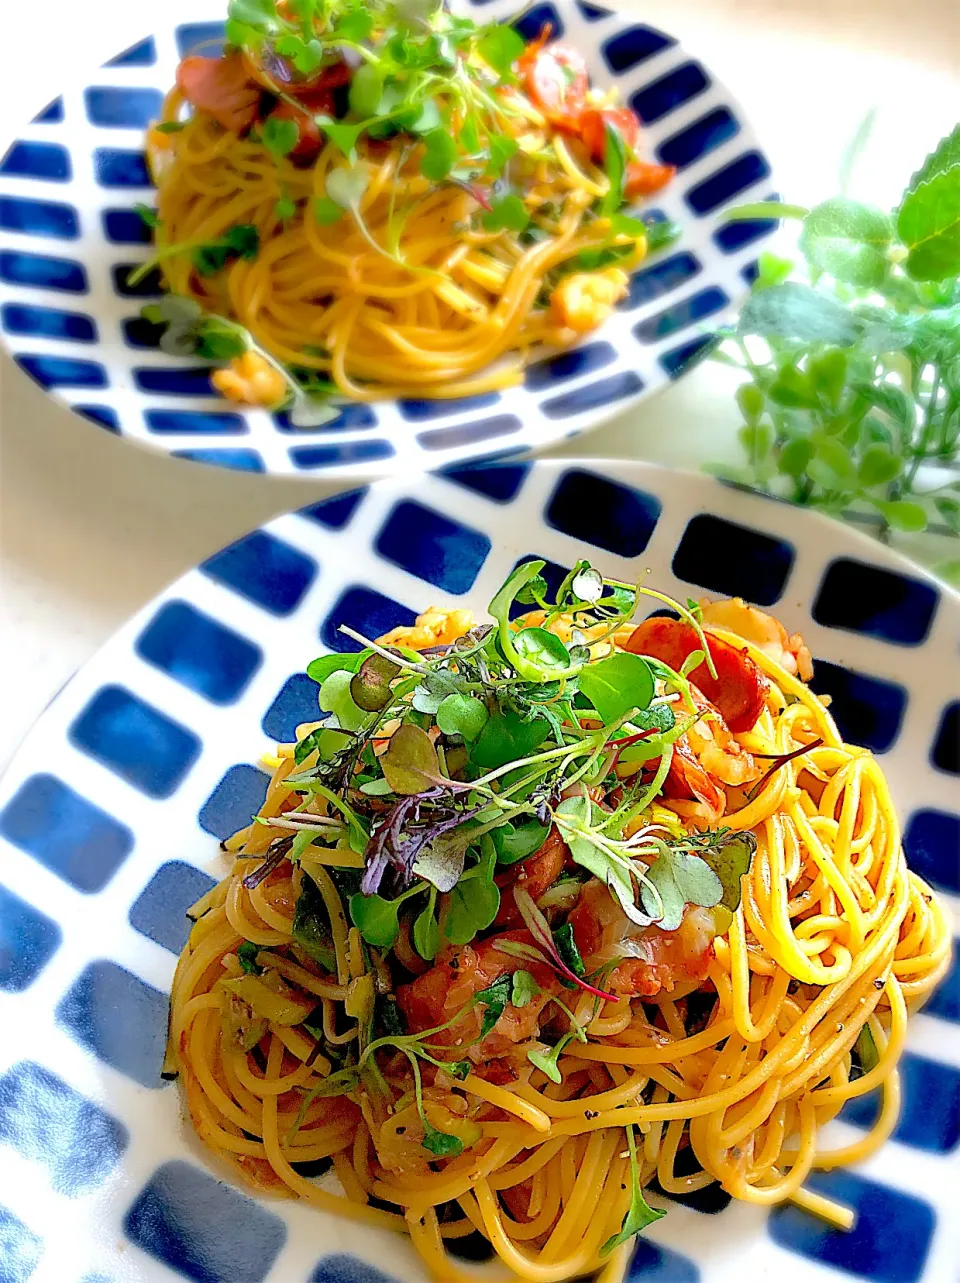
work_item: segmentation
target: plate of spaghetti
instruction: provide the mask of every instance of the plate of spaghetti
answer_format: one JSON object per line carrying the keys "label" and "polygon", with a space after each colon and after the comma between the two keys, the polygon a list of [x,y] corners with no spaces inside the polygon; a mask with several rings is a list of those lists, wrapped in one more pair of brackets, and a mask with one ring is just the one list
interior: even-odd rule
{"label": "plate of spaghetti", "polygon": [[[507,0],[466,0],[450,10],[424,0],[304,2],[230,0],[226,23],[200,22],[158,33],[99,70],[85,88],[51,104],[0,163],[0,317],[6,341],[24,370],[100,425],[181,456],[254,470],[377,473],[547,445],[608,418],[679,376],[746,291],[769,222],[724,223],[730,205],[771,195],[769,167],[728,93],[667,34],[575,0],[536,5],[517,16]],[[64,305],[70,295],[90,295],[85,311]],[[66,257],[50,257],[50,239],[63,240]],[[81,186],[78,175],[91,166],[96,182]]]}
{"label": "plate of spaghetti", "polygon": [[956,666],[957,598],[884,549],[806,513],[646,465],[498,465],[376,485],[281,518],[212,558],[152,603],[59,695],[22,748],[0,788],[3,1044],[0,1060],[0,1235],[25,1277],[159,1281],[177,1274],[222,1283],[507,1279],[721,1279],[746,1258],[752,1274],[946,1283],[960,1232],[950,1212],[960,1141],[957,974]]}

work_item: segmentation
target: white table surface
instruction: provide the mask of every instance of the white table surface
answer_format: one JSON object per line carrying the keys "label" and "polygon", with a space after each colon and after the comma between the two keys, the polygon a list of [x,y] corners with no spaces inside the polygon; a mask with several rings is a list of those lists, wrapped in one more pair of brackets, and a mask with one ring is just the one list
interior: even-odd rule
{"label": "white table surface", "polygon": [[[281,511],[324,497],[335,489],[328,482],[253,476],[177,461],[129,446],[66,412],[0,355],[0,768],[55,692],[123,621],[184,570]],[[785,198],[809,204],[833,194],[842,150],[870,107],[879,113],[855,193],[891,205],[925,154],[960,117],[960,0],[649,0],[633,3],[638,16],[675,33],[732,87],[757,129]],[[0,0],[0,155],[25,121],[55,95],[74,69],[95,66],[150,32],[160,15],[166,23],[188,20],[197,11],[189,0],[150,4],[137,0],[51,0],[30,4]],[[650,402],[556,452],[563,454],[636,457],[684,467],[737,456],[729,375],[709,364]]]}

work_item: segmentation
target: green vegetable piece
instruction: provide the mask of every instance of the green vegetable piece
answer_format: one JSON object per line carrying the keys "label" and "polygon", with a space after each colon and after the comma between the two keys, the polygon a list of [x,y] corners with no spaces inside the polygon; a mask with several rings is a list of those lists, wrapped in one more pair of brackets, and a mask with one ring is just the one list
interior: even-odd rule
{"label": "green vegetable piece", "polygon": [[333,201],[345,209],[355,209],[359,204],[369,184],[369,174],[364,166],[358,165],[352,168],[342,167],[334,169],[328,173],[326,181],[326,195]]}
{"label": "green vegetable piece", "polygon": [[779,405],[794,408],[816,408],[819,403],[809,376],[792,365],[788,364],[781,368],[775,381],[770,389],[770,398]]}
{"label": "green vegetable piece", "polygon": [[813,448],[808,440],[801,438],[787,442],[781,449],[778,460],[778,468],[781,473],[794,477],[802,476],[813,455]]}
{"label": "green vegetable piece", "polygon": [[350,84],[349,103],[351,110],[359,117],[364,118],[377,115],[384,86],[383,75],[377,67],[369,63],[364,63],[354,73]]}
{"label": "green vegetable piece", "polygon": [[888,251],[893,237],[893,227],[890,218],[881,211],[839,195],[813,208],[805,220],[799,243],[809,263],[815,270],[829,273],[840,281],[864,289],[876,289],[882,284],[889,271]]}
{"label": "green vegetable piece", "polygon": [[572,925],[568,922],[553,931],[553,939],[561,959],[576,976],[583,977],[586,973],[586,968],[575,939]]}
{"label": "green vegetable piece", "polygon": [[456,1136],[442,1132],[426,1124],[424,1132],[422,1146],[439,1157],[456,1157],[462,1153],[464,1147],[462,1141]]}
{"label": "green vegetable piece", "polygon": [[301,890],[296,902],[292,930],[295,941],[308,955],[330,973],[336,973],[336,955],[328,920],[326,907],[319,891],[309,877],[303,876]]}
{"label": "green vegetable piece", "polygon": [[426,134],[424,141],[425,152],[421,160],[421,173],[433,182],[441,182],[447,177],[457,161],[458,155],[457,143],[451,135],[443,129],[437,128]]}
{"label": "green vegetable piece", "polygon": [[400,795],[410,795],[422,792],[434,786],[441,773],[436,751],[428,734],[417,726],[405,723],[393,733],[387,750],[380,760],[384,775],[394,792]]}
{"label": "green vegetable piece", "polygon": [[605,170],[610,188],[601,200],[600,209],[601,216],[609,216],[615,213],[623,202],[627,162],[626,149],[623,137],[619,130],[607,120],[605,126],[605,149],[604,154]]}
{"label": "green vegetable piece", "polygon": [[355,674],[363,660],[371,652],[364,652],[341,654],[329,654],[321,656],[314,660],[307,666],[306,673],[313,680],[319,684],[323,683],[331,673],[342,670]]}
{"label": "green vegetable piece", "polygon": [[494,199],[491,203],[491,210],[484,214],[482,221],[484,228],[489,231],[506,230],[521,232],[526,228],[529,222],[529,214],[523,200],[516,194],[510,193]]}
{"label": "green vegetable piece", "polygon": [[245,974],[260,974],[263,968],[257,964],[256,957],[260,950],[259,946],[250,941],[244,941],[237,947],[237,955],[242,969]]}
{"label": "green vegetable piece", "polygon": [[910,252],[905,265],[908,274],[917,281],[937,281],[960,274],[960,125],[938,147],[911,182],[897,215],[897,231],[900,239]]}
{"label": "green vegetable piece", "polygon": [[476,49],[482,59],[503,79],[511,73],[512,65],[523,53],[526,46],[524,40],[514,28],[506,25],[497,25],[490,28],[476,40]]}
{"label": "green vegetable piece", "polygon": [[865,1023],[861,1029],[854,1047],[854,1051],[859,1061],[860,1067],[864,1076],[870,1073],[879,1063],[879,1054],[873,1034],[869,1024]]}
{"label": "green vegetable piece", "polygon": [[531,818],[516,825],[512,822],[508,822],[493,830],[491,836],[496,851],[498,864],[510,865],[524,859],[541,848],[549,833],[549,827],[541,824],[536,820]]}
{"label": "green vegetable piece", "polygon": [[757,421],[763,412],[765,405],[765,400],[762,392],[753,384],[743,384],[736,391],[736,400],[745,420],[749,423],[753,423]]}
{"label": "green vegetable piece", "polygon": [[589,700],[605,724],[612,724],[633,709],[647,709],[654,694],[654,679],[649,666],[643,658],[628,652],[616,652],[608,657],[587,665],[581,671],[578,679],[580,693]]}
{"label": "green vegetable piece", "polygon": [[[518,150],[518,144],[515,140],[504,135],[494,135],[489,138],[488,145],[489,157],[488,170],[494,177],[500,174]],[[461,130],[460,143],[464,147],[463,135]]]}
{"label": "green vegetable piece", "polygon": [[322,226],[332,225],[341,219],[345,213],[344,208],[328,196],[324,196],[315,199],[313,203],[313,211],[316,221]]}
{"label": "green vegetable piece", "polygon": [[369,712],[379,711],[389,704],[393,696],[391,683],[401,672],[400,666],[379,653],[374,653],[364,660],[351,680],[349,688],[352,699],[360,709]]}
{"label": "green vegetable piece", "polygon": [[496,714],[489,719],[472,747],[471,758],[476,765],[488,770],[525,758],[535,753],[550,733],[550,723],[543,718],[527,721],[514,711],[504,714]]}
{"label": "green vegetable piece", "polygon": [[[700,857],[677,850],[661,854],[647,872],[647,882],[641,886],[641,902],[658,927],[665,931],[674,931],[680,926],[685,905],[689,903],[711,908],[722,901],[724,887],[716,873]],[[652,883],[659,895],[662,908],[662,916],[655,896],[647,883]]]}
{"label": "green vegetable piece", "polygon": [[351,918],[365,940],[376,947],[387,948],[393,945],[399,931],[398,912],[398,902],[387,900],[377,894],[366,895],[358,893],[350,897],[349,906]]}
{"label": "green vegetable piece", "polygon": [[446,735],[460,735],[468,742],[476,739],[489,719],[489,713],[484,703],[474,696],[457,693],[453,693],[445,697],[439,705],[436,714],[438,727]]}
{"label": "green vegetable piece", "polygon": [[275,157],[279,159],[288,155],[299,142],[299,130],[295,121],[271,116],[263,124],[261,135],[264,146]]}
{"label": "green vegetable piece", "polygon": [[564,643],[553,633],[541,627],[527,627],[514,634],[513,643],[515,651],[527,661],[529,665],[536,668],[542,680],[548,680],[566,674],[571,667],[570,655]]}
{"label": "green vegetable piece", "polygon": [[833,349],[808,362],[807,371],[811,386],[817,395],[832,408],[836,409],[839,405],[845,388],[848,368],[848,357],[843,349]]}
{"label": "green vegetable piece", "polygon": [[519,969],[513,973],[510,999],[511,1005],[517,1008],[523,1008],[536,996],[542,992],[540,987],[530,972],[524,969]]}
{"label": "green vegetable piece", "polygon": [[701,858],[717,876],[723,889],[719,904],[734,913],[741,901],[741,879],[747,873],[756,850],[756,841],[750,833],[739,833],[728,835],[713,848],[705,848],[700,851]]}
{"label": "green vegetable piece", "polygon": [[639,1178],[639,1167],[633,1125],[626,1127],[626,1131],[630,1157],[631,1181],[631,1202],[620,1232],[607,1240],[602,1246],[600,1251],[601,1257],[606,1255],[641,1232],[650,1225],[663,1217],[666,1213],[649,1207],[644,1198]]}
{"label": "green vegetable piece", "polygon": [[355,732],[366,726],[370,715],[359,707],[354,700],[351,693],[352,674],[343,668],[329,674],[322,684],[318,696],[318,703],[320,710],[334,714],[340,727],[348,731]]}
{"label": "green vegetable piece", "polygon": [[413,928],[413,943],[418,954],[427,961],[432,961],[439,950],[441,941],[440,930],[434,914],[434,894],[432,891],[430,902],[415,920]]}
{"label": "green vegetable piece", "polygon": [[[651,255],[672,245],[680,239],[682,232],[680,225],[669,219],[661,219],[651,222],[644,222],[648,254]],[[617,233],[622,227],[626,234],[633,234],[630,230],[623,227],[622,220],[627,217],[623,215],[614,215],[611,219],[612,229]]]}
{"label": "green vegetable piece", "polygon": [[136,203],[133,207],[136,212],[147,227],[154,230],[162,224],[156,209],[141,203]]}
{"label": "green vegetable piece", "polygon": [[489,926],[495,918],[500,906],[500,890],[494,883],[479,877],[464,877],[455,885],[449,895],[444,923],[444,930],[447,940],[456,945],[469,943],[477,933]]}
{"label": "green vegetable piece", "polygon": [[889,502],[875,501],[875,505],[892,529],[908,533],[918,533],[924,530],[928,523],[928,516],[924,507],[919,503],[906,500],[899,500]]}
{"label": "green vegetable piece", "polygon": [[904,460],[902,456],[893,452],[886,444],[875,443],[866,447],[861,456],[857,471],[857,479],[861,485],[868,487],[888,484],[899,476],[904,466]]}
{"label": "green vegetable piece", "polygon": [[511,999],[512,987],[512,976],[508,973],[498,978],[492,985],[476,994],[476,1002],[485,1007],[479,1036],[482,1040],[492,1031]]}

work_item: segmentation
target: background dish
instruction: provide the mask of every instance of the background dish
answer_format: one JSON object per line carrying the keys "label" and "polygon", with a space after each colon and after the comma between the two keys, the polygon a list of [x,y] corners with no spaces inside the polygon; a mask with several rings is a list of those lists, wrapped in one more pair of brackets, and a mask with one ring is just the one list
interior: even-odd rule
{"label": "background dish", "polygon": [[[159,1079],[169,981],[186,926],[180,914],[219,869],[215,843],[256,808],[267,779],[252,763],[311,710],[315,687],[299,674],[342,619],[372,631],[405,622],[433,600],[478,609],[516,561],[534,554],[566,566],[582,551],[604,570],[627,577],[649,566],[652,580],[671,593],[743,594],[804,633],[819,663],[814,687],[831,693],[842,733],[878,751],[905,821],[907,850],[915,868],[959,903],[956,735],[960,599],[880,547],[805,512],[739,493],[706,480],[638,464],[559,461],[458,470],[445,476],[386,482],[281,518],[208,560],[150,603],[65,689],[29,735],[0,786],[3,884],[0,890],[0,1005],[5,1035],[0,1053],[0,1257],[15,1283],[86,1283],[170,1278],[166,1265],[191,1279],[229,1283],[371,1283],[418,1277],[412,1252],[390,1235],[357,1234],[348,1223],[279,1201],[254,1200],[214,1180],[196,1142],[180,1124],[177,1092]],[[894,1140],[859,1170],[816,1179],[815,1185],[858,1209],[859,1227],[846,1236],[789,1207],[767,1215],[713,1194],[674,1212],[639,1245],[633,1273],[665,1283],[716,1283],[736,1277],[836,1278],[837,1268],[880,1283],[948,1283],[960,1248],[960,1224],[949,1213],[960,1166],[960,967],[954,970],[911,1028],[905,1071],[907,1106]],[[854,1128],[869,1103],[843,1114]]]}
{"label": "background dish", "polygon": [[[127,50],[41,112],[0,163],[0,321],[5,341],[23,370],[58,397],[101,426],[166,453],[230,467],[292,475],[319,473],[358,477],[426,467],[557,442],[624,410],[675,378],[705,340],[701,322],[718,323],[745,292],[759,245],[774,223],[742,223],[720,230],[718,213],[731,203],[770,196],[770,169],[730,93],[668,35],[587,3],[539,3],[525,14],[520,27],[529,36],[550,20],[558,34],[584,51],[594,84],[614,83],[647,121],[646,148],[652,157],[678,166],[678,176],[653,207],[683,225],[683,239],[637,271],[629,298],[603,330],[576,349],[532,366],[522,387],[453,402],[401,401],[346,407],[339,419],[316,430],[291,429],[284,416],[234,408],[211,394],[206,367],[144,348],[138,309],[157,294],[155,277],[131,292],[124,282],[131,266],[147,258],[146,230],[131,209],[151,196],[142,155],[142,133],[171,83],[179,54],[222,34],[222,21],[198,21],[160,32]],[[516,8],[515,0],[464,0],[483,20],[506,17]]]}

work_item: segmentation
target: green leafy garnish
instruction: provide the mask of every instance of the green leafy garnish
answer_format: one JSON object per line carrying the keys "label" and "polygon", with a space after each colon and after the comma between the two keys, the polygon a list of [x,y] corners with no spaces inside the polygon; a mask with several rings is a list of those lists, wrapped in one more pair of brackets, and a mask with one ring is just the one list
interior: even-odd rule
{"label": "green leafy garnish", "polygon": [[262,967],[257,964],[256,958],[260,950],[259,946],[250,941],[244,941],[237,947],[237,956],[244,974],[258,974],[262,973]]}
{"label": "green leafy garnish", "polygon": [[629,1125],[625,1128],[630,1158],[631,1188],[631,1202],[620,1231],[605,1242],[601,1248],[601,1256],[606,1255],[622,1244],[628,1241],[665,1215],[663,1211],[651,1208],[645,1201],[639,1178],[639,1166],[633,1126]]}

